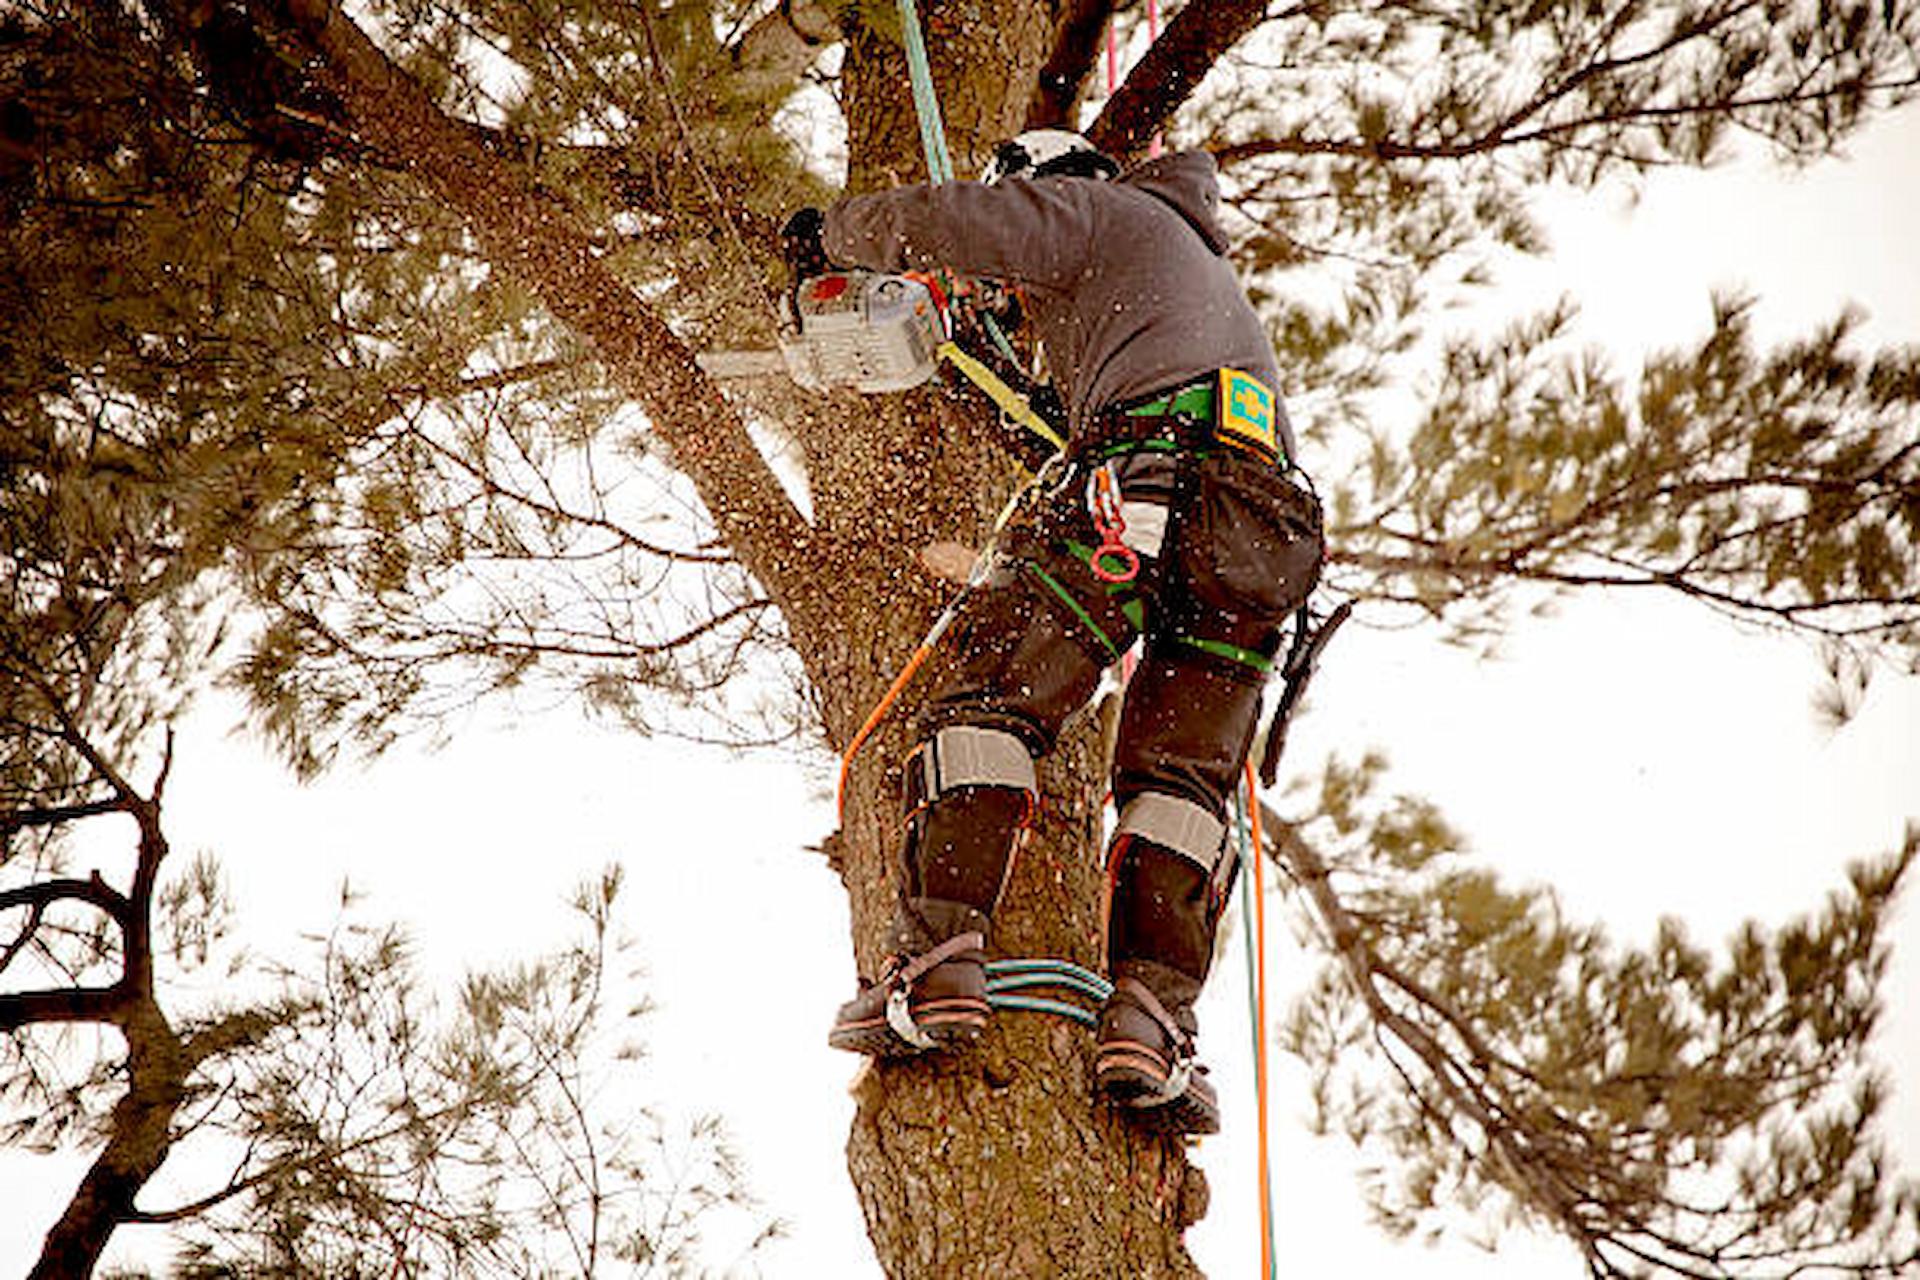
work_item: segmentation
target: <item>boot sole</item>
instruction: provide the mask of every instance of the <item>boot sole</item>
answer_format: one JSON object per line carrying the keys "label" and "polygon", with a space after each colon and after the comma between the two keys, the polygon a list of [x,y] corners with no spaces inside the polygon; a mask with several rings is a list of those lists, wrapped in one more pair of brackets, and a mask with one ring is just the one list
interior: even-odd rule
{"label": "boot sole", "polygon": [[1220,1120],[1217,1095],[1212,1085],[1196,1072],[1180,1097],[1161,1103],[1143,1102],[1157,1096],[1165,1087],[1169,1071],[1164,1059],[1147,1046],[1124,1040],[1101,1045],[1096,1059],[1095,1086],[1100,1093],[1118,1105],[1124,1115],[1137,1122],[1157,1130],[1181,1134],[1204,1135],[1220,1132]]}
{"label": "boot sole", "polygon": [[957,1051],[971,1045],[981,1037],[987,1024],[989,1008],[984,1001],[933,1001],[911,1010],[916,1023],[927,1036],[936,1042],[934,1048],[924,1050],[901,1038],[892,1028],[883,1013],[869,1017],[837,1023],[829,1033],[828,1042],[832,1048],[878,1057],[909,1057],[924,1053]]}

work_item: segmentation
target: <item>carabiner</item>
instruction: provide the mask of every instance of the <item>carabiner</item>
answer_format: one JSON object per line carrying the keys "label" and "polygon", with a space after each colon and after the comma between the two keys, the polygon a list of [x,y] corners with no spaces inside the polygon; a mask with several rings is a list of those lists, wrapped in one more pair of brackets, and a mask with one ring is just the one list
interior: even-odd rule
{"label": "carabiner", "polygon": [[[1126,527],[1110,464],[1098,468],[1093,472],[1088,495],[1089,514],[1102,539],[1089,557],[1089,567],[1097,579],[1107,584],[1121,584],[1133,581],[1140,571],[1139,555],[1122,541]],[[1108,560],[1117,561],[1117,568],[1108,568]]]}

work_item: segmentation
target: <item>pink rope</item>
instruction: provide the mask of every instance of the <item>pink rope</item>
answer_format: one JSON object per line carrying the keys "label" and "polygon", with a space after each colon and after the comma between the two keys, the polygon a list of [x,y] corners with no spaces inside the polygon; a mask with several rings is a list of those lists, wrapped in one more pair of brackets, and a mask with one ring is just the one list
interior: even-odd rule
{"label": "pink rope", "polygon": [[[1148,0],[1149,47],[1157,41],[1159,26],[1159,7],[1158,0]],[[1157,132],[1150,144],[1148,153],[1150,158],[1156,158],[1162,153],[1162,135]]]}

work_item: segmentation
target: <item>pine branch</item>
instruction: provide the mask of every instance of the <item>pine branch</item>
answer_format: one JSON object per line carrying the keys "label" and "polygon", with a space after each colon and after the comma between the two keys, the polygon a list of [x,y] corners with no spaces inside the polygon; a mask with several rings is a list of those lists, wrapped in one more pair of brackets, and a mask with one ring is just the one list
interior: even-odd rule
{"label": "pine branch", "polygon": [[553,200],[540,198],[520,168],[480,148],[330,0],[281,0],[268,7],[316,56],[316,72],[346,105],[355,128],[407,160],[407,169],[462,214],[491,261],[534,291],[553,314],[596,344],[618,384],[642,405],[731,546],[796,625],[824,624],[810,550],[811,535],[751,441],[738,415],[694,363],[692,352],[644,302],[609,270],[571,216],[555,212]]}
{"label": "pine branch", "polygon": [[0,1032],[12,1032],[31,1025],[80,1023],[123,1024],[139,998],[121,982],[110,987],[62,988],[0,994]]}

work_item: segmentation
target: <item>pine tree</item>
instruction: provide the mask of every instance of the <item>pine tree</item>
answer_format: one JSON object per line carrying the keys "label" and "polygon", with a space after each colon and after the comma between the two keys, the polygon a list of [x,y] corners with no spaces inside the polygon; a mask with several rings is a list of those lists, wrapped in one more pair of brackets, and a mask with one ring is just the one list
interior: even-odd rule
{"label": "pine tree", "polygon": [[[111,395],[277,462],[250,481],[246,537],[209,538],[206,551],[247,591],[249,656],[239,671],[269,732],[308,769],[346,740],[375,744],[455,701],[530,679],[558,680],[645,730],[664,721],[742,737],[796,731],[841,750],[941,603],[917,552],[982,530],[1011,484],[965,395],[815,402],[773,384],[721,391],[693,363],[702,346],[769,345],[773,231],[785,210],[832,194],[820,176],[844,130],[849,190],[919,177],[916,125],[894,7],[393,0],[350,16],[327,0],[89,1],[12,20],[3,74],[28,88],[7,120],[13,260],[32,265],[44,244],[124,243],[125,267],[93,289],[142,301],[139,319],[72,333],[51,319],[8,353],[10,414]],[[1409,431],[1371,418],[1377,390],[1413,376],[1437,305],[1484,286],[1487,249],[1540,250],[1525,192],[1547,180],[1588,186],[1724,156],[1730,132],[1759,137],[1789,164],[1823,155],[1915,85],[1916,16],[1907,6],[1710,3],[1280,9],[1228,0],[1181,8],[1087,129],[1097,144],[1134,156],[1159,129],[1219,156],[1238,211],[1237,243],[1293,387],[1314,390],[1307,438],[1333,513],[1331,587],[1373,611],[1413,608],[1460,635],[1499,629],[1521,589],[1663,589],[1908,667],[1916,660],[1916,354],[1856,354],[1844,318],[1779,351],[1758,351],[1735,299],[1705,341],[1626,377],[1568,347],[1561,310],[1444,350],[1424,419]],[[1699,1275],[1766,1274],[1810,1257],[1892,1267],[1911,1246],[1913,1200],[1882,1175],[1869,1124],[1881,1096],[1862,1060],[1884,948],[1876,931],[1913,849],[1862,871],[1823,917],[1743,941],[1720,970],[1677,935],[1630,952],[1457,864],[1438,814],[1411,802],[1366,812],[1375,770],[1330,768],[1316,815],[1280,825],[1273,851],[1325,932],[1338,968],[1292,1024],[1292,1042],[1332,1083],[1383,1036],[1397,1070],[1339,1117],[1396,1148],[1406,1175],[1379,1199],[1403,1223],[1444,1198],[1516,1212],[1570,1233],[1599,1275],[1656,1264]],[[878,1257],[890,1275],[1192,1275],[1179,1233],[1204,1210],[1204,1185],[1177,1145],[1130,1130],[1090,1102],[1082,1043],[1023,1022],[962,1061],[880,1066],[863,1087],[849,1158]],[[1008,2],[990,15],[948,0],[921,6],[952,145],[965,172],[1019,127],[1076,121],[1110,5]],[[1045,812],[996,924],[1005,950],[1092,962],[1097,947],[1100,742],[1091,723],[1069,736],[1043,773]],[[886,906],[898,716],[862,755],[831,851],[848,886],[860,968],[872,972]],[[260,250],[199,256],[239,273],[215,306],[160,313],[171,235],[258,234]],[[35,65],[62,50],[98,81],[142,86],[116,100],[154,136],[123,149]],[[87,316],[74,269],[8,277],[24,315]],[[743,691],[742,671],[789,682],[794,697],[770,710]],[[239,155],[224,183],[192,185],[210,155]],[[81,187],[56,193],[41,158],[57,154]]]}

